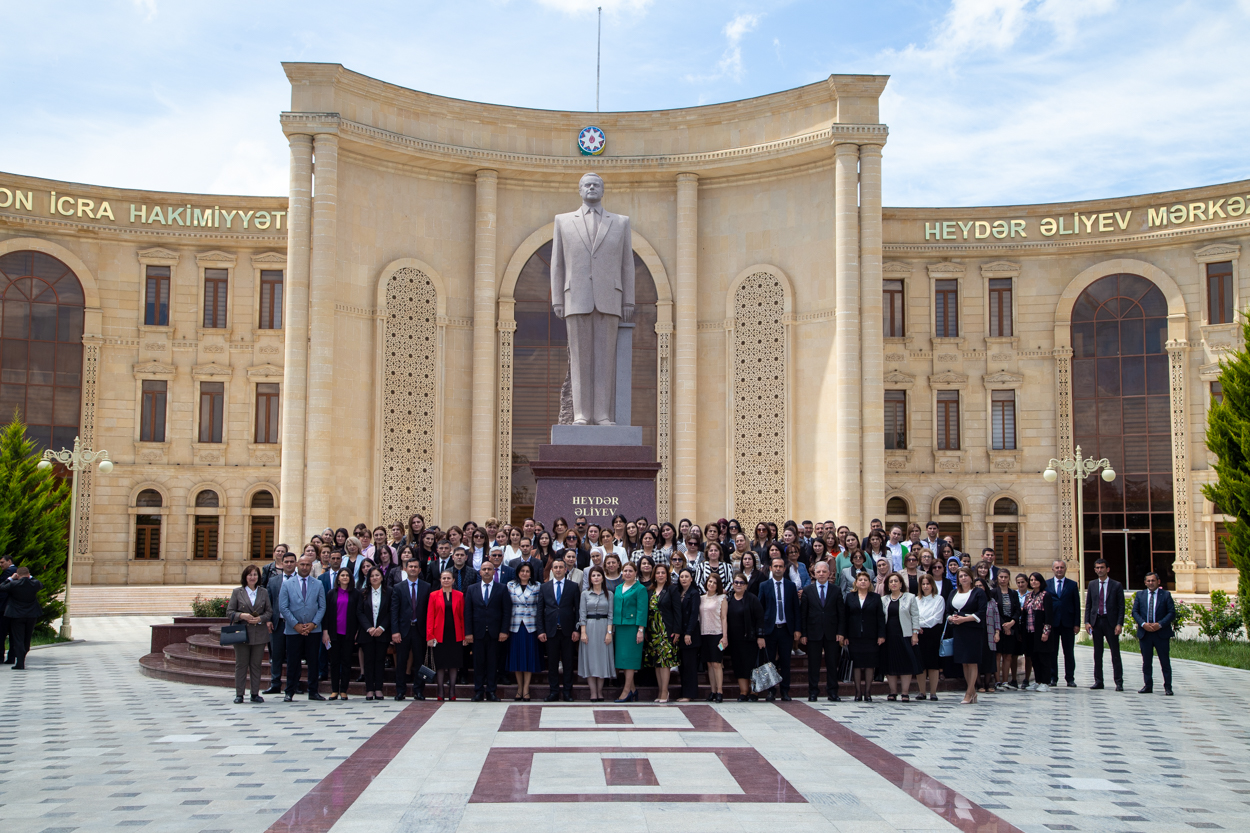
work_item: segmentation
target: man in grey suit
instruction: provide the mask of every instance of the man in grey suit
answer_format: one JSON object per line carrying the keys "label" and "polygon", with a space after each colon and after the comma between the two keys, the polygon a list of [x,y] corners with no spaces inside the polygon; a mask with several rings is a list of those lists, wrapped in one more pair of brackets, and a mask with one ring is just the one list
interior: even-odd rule
{"label": "man in grey suit", "polygon": [[618,324],[631,321],[634,309],[634,267],[630,221],[627,216],[612,214],[603,209],[604,182],[598,174],[585,173],[578,186],[584,204],[575,212],[556,215],[550,268],[552,304],[555,315],[566,322],[574,425],[615,425],[616,351]]}
{"label": "man in grey suit", "polygon": [[279,596],[279,609],[284,625],[288,669],[285,702],[292,702],[301,678],[301,658],[307,664],[309,673],[308,696],[310,700],[325,700],[318,692],[318,666],[321,642],[321,624],[325,611],[325,589],[321,582],[311,577],[313,558],[305,554],[297,560],[297,574],[283,580]]}
{"label": "man in grey suit", "polygon": [[270,645],[271,686],[263,694],[276,694],[281,692],[281,683],[282,669],[285,657],[285,630],[279,609],[280,591],[283,582],[295,574],[297,557],[295,553],[284,550],[281,571],[271,574],[265,588],[269,594],[273,618],[269,625],[271,634]]}

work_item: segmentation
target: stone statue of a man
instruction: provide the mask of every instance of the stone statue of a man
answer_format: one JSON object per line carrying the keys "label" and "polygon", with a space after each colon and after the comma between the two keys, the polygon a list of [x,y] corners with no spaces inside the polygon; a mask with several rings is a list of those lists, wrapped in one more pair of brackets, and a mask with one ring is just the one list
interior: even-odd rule
{"label": "stone statue of a man", "polygon": [[631,321],[634,308],[634,267],[630,218],[607,212],[602,205],[604,182],[596,173],[586,173],[580,180],[579,189],[583,204],[577,211],[555,216],[551,269],[552,304],[554,313],[565,321],[568,339],[574,425],[615,425],[616,357],[618,324]]}

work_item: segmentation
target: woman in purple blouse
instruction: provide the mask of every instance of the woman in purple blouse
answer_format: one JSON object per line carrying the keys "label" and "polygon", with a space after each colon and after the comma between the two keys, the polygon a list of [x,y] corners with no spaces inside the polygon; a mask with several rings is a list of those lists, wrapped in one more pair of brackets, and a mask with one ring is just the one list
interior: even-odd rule
{"label": "woman in purple blouse", "polygon": [[357,626],[357,595],[353,592],[352,573],[348,568],[342,568],[337,572],[335,587],[326,594],[325,614],[322,621],[323,643],[329,650],[329,666],[332,692],[329,700],[347,700],[353,650]]}

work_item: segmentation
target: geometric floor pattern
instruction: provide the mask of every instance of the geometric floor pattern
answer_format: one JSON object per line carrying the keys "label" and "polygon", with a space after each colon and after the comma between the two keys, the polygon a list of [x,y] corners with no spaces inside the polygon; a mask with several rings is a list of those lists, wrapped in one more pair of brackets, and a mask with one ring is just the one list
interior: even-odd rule
{"label": "geometric floor pattern", "polygon": [[0,668],[0,695],[8,707],[0,727],[0,815],[7,833],[62,833],[129,828],[192,833],[286,831],[565,831],[571,829],[626,831],[980,831],[984,832],[1250,830],[1250,672],[1175,661],[1177,697],[1139,695],[1140,661],[1125,655],[1127,692],[1089,691],[1091,652],[1078,647],[1077,689],[983,695],[978,707],[960,707],[954,694],[936,703],[807,703],[803,691],[789,704],[528,704],[308,702],[233,705],[232,692],[141,677],[136,659],[148,651],[148,624],[168,617],[77,618],[74,633],[85,642],[32,652],[25,674]]}

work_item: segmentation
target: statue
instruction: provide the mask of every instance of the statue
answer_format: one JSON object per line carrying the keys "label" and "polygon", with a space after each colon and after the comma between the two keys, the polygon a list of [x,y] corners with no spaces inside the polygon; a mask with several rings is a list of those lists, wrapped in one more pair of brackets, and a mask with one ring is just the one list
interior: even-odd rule
{"label": "statue", "polygon": [[619,323],[631,321],[634,309],[634,267],[630,221],[627,216],[608,213],[603,207],[604,183],[599,174],[587,173],[580,179],[579,190],[584,205],[575,212],[556,215],[550,271],[554,315],[566,321],[574,425],[614,425],[617,370],[617,336]]}

